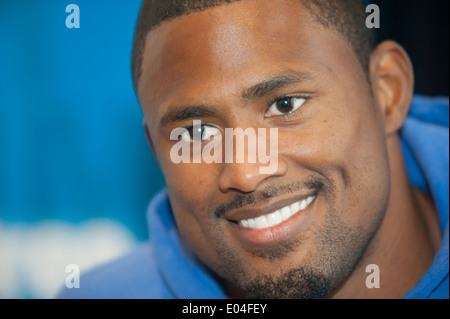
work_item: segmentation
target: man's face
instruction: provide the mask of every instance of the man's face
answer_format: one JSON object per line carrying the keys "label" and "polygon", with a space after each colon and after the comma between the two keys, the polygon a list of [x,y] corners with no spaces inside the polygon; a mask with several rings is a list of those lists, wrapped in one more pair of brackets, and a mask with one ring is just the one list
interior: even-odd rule
{"label": "man's face", "polygon": [[[181,234],[200,259],[222,276],[247,291],[247,296],[278,297],[324,297],[340,285],[349,275],[365,251],[383,216],[389,197],[389,169],[382,115],[374,103],[366,76],[349,44],[338,34],[321,26],[298,1],[257,1],[249,0],[190,14],[164,23],[148,35],[141,78],[138,93],[157,159],[164,175],[175,218]],[[261,163],[172,163],[169,152],[176,141],[170,140],[170,132],[177,127],[191,127],[194,119],[201,120],[205,130],[221,131],[223,137],[225,128],[278,128],[278,167],[275,173],[265,175],[260,173]],[[265,225],[264,219],[272,219],[272,226]],[[161,124],[162,117],[172,119]],[[167,117],[168,111],[179,116]]]}

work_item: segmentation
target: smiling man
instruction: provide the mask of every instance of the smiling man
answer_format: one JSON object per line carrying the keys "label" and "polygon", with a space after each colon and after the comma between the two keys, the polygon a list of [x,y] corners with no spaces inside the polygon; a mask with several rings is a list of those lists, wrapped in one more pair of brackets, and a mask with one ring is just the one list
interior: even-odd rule
{"label": "smiling man", "polygon": [[[388,41],[375,46],[372,31],[365,26],[365,6],[361,0],[330,1],[314,0],[170,1],[144,1],[137,24],[133,56],[133,72],[135,87],[144,115],[144,126],[151,149],[164,175],[168,187],[153,200],[148,211],[150,242],[128,256],[81,277],[81,288],[76,291],[65,290],[62,297],[235,298],[448,298],[448,99],[413,99],[413,70],[408,56],[398,44]],[[277,129],[277,168],[268,174],[261,173],[261,161],[174,162],[169,154],[176,143],[197,143],[200,149],[213,139],[223,141],[226,129]],[[368,265],[379,266],[380,288],[369,288],[366,284]],[[177,140],[171,139],[171,132],[185,127]]]}

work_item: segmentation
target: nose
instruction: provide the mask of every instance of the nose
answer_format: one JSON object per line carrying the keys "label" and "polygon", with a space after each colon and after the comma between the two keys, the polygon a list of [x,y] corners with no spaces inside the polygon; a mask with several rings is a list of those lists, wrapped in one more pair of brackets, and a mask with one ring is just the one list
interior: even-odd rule
{"label": "nose", "polygon": [[256,190],[263,181],[276,176],[281,176],[285,174],[287,166],[285,161],[279,158],[277,168],[268,174],[261,172],[261,168],[267,167],[267,164],[263,164],[257,161],[256,163],[249,163],[248,161],[244,161],[244,163],[223,163],[219,178],[219,189],[223,192],[237,191],[244,193],[250,193]]}

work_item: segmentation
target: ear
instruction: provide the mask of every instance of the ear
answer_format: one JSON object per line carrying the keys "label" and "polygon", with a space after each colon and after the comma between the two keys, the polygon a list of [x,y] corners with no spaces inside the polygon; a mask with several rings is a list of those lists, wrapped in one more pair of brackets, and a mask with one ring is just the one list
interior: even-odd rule
{"label": "ear", "polygon": [[412,64],[405,50],[398,44],[392,41],[385,41],[378,45],[372,54],[369,67],[373,94],[376,104],[380,109],[382,115],[385,121],[385,130],[387,135],[395,133],[401,128],[408,112],[413,93],[414,79]]}

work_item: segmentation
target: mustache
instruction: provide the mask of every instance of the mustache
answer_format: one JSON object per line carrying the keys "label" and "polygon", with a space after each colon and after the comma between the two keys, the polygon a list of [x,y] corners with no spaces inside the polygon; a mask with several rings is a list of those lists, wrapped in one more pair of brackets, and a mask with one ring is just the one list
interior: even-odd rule
{"label": "mustache", "polygon": [[325,184],[321,178],[315,177],[309,177],[294,183],[278,185],[272,185],[268,186],[256,193],[250,193],[246,194],[240,193],[236,194],[231,201],[217,206],[214,210],[214,216],[218,218],[222,217],[226,213],[231,210],[242,208],[242,207],[260,204],[266,202],[270,199],[282,195],[292,193],[303,190],[314,190],[318,192],[324,188]]}

